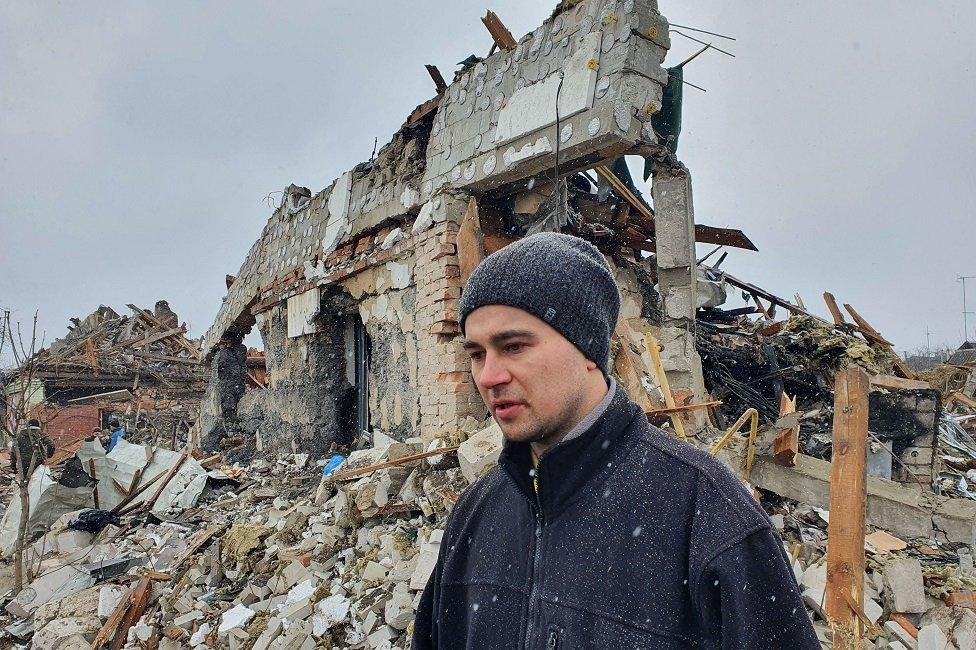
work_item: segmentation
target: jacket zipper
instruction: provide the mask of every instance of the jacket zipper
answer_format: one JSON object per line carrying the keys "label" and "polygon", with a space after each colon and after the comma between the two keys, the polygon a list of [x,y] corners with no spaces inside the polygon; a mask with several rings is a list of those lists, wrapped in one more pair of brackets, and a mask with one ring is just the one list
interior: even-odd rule
{"label": "jacket zipper", "polygon": [[551,630],[549,635],[547,645],[547,650],[557,650],[558,644],[558,634],[555,630]]}
{"label": "jacket zipper", "polygon": [[543,519],[540,501],[536,493],[535,522],[535,541],[532,568],[530,575],[530,591],[528,605],[528,612],[524,640],[524,649],[531,650],[532,631],[535,609],[535,603],[537,599],[537,590],[539,567],[541,559],[541,544],[543,528]]}

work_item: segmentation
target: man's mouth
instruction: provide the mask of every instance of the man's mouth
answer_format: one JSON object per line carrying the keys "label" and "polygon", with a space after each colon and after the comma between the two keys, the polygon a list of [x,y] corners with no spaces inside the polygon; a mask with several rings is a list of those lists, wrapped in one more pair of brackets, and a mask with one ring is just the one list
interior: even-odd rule
{"label": "man's mouth", "polygon": [[521,402],[505,400],[498,400],[493,403],[493,410],[495,417],[501,420],[511,420],[518,416],[524,408],[524,404]]}

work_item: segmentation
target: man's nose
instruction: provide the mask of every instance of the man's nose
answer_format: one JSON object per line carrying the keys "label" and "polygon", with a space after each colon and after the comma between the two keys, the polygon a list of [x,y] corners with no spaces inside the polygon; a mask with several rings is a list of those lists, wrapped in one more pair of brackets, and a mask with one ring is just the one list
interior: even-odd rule
{"label": "man's nose", "polygon": [[491,389],[497,386],[507,383],[511,380],[511,376],[502,360],[495,354],[488,352],[485,356],[484,363],[480,371],[477,375],[477,382],[483,389]]}

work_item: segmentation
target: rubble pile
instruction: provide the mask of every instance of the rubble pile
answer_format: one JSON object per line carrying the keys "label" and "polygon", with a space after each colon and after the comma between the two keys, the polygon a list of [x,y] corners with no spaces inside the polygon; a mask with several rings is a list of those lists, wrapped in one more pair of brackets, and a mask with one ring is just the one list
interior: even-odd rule
{"label": "rubble pile", "polygon": [[[255,459],[248,467],[225,467],[219,455],[197,459],[189,453],[159,460],[160,467],[186,471],[180,486],[152,505],[132,500],[120,511],[125,495],[110,497],[107,483],[141,484],[136,472],[150,480],[158,471],[139,458],[176,453],[124,443],[107,456],[92,442],[79,453],[79,461],[96,460],[96,470],[105,469],[94,494],[105,494],[99,504],[117,514],[91,509],[62,512],[31,546],[28,564],[37,568],[26,590],[6,603],[4,633],[13,644],[25,647],[85,648],[113,642],[139,648],[407,648],[420,595],[434,566],[447,514],[463,490],[496,462],[501,446],[500,430],[468,421],[458,440],[437,439],[425,446],[419,438],[400,442],[377,434],[374,447],[315,461],[301,452],[273,460]],[[869,648],[970,648],[976,641],[976,581],[972,546],[926,538],[901,539],[880,529],[867,534],[864,615]],[[828,511],[765,493],[757,494],[782,537],[815,627],[826,645],[830,636],[823,609],[827,584],[826,558]]]}
{"label": "rubble pile", "polygon": [[[963,649],[976,647],[976,581],[971,546],[945,543],[923,538],[903,540],[877,528],[865,536],[866,571],[863,589],[864,605],[861,613],[867,640],[862,647],[880,648]],[[782,536],[806,605],[813,617],[815,630],[825,647],[830,647],[831,633],[826,621],[827,564],[826,559],[828,511],[765,494],[763,501],[772,521]]]}
{"label": "rubble pile", "polygon": [[[98,510],[64,512],[30,548],[28,565],[37,567],[34,580],[6,606],[5,633],[12,642],[32,647],[85,648],[123,636],[132,647],[335,648],[406,648],[420,594],[435,563],[447,513],[469,482],[491,467],[501,447],[501,432],[491,427],[458,446],[436,439],[425,450],[419,438],[401,442],[379,436],[373,448],[352,452],[336,471],[325,458],[317,464],[301,453],[271,461],[256,459],[248,467],[206,471],[222,463],[218,456],[197,460],[186,454],[173,482],[186,472],[185,489],[140,510],[137,502],[119,494],[113,483],[140,484],[138,458],[147,456],[150,448],[127,444],[107,455],[91,442],[78,455],[84,466],[91,457],[105,473],[94,494],[103,495],[100,504],[119,516],[115,520]],[[79,520],[94,522],[89,531],[79,530]],[[141,475],[151,478],[157,469],[146,465]],[[176,453],[155,448],[154,455]],[[324,478],[322,465],[332,471]]]}
{"label": "rubble pile", "polygon": [[102,306],[82,320],[74,318],[68,334],[37,354],[39,366],[37,376],[42,379],[55,379],[60,376],[79,379],[78,374],[88,378],[94,383],[107,383],[112,376],[134,379],[137,374],[145,381],[155,381],[164,386],[170,386],[175,382],[193,385],[206,382],[207,372],[198,362],[200,357],[199,345],[186,339],[186,325],[180,325],[177,317],[165,300],[157,301],[154,312],[129,304],[133,316],[121,316],[110,307]]}

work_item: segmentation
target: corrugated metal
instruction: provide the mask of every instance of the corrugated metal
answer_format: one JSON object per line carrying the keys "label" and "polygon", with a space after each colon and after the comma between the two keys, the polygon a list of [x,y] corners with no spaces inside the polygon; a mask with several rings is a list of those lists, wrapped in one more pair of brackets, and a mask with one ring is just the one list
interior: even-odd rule
{"label": "corrugated metal", "polygon": [[317,332],[313,320],[319,312],[320,302],[320,291],[317,287],[306,292],[288,298],[287,305],[287,323],[288,337],[292,338]]}

